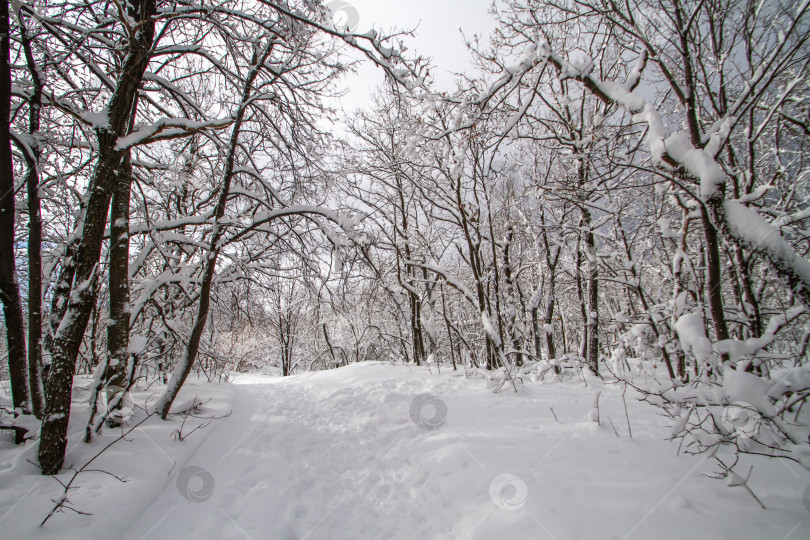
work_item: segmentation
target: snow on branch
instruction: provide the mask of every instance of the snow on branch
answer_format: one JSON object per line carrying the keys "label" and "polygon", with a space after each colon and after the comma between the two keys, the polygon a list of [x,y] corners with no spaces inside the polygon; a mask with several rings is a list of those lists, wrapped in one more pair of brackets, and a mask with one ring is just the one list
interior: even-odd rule
{"label": "snow on branch", "polygon": [[601,81],[590,73],[574,67],[559,54],[549,50],[546,58],[559,72],[579,81],[596,96],[607,103],[618,105],[634,115],[634,120],[646,123],[649,129],[645,143],[655,160],[682,170],[690,177],[698,181],[700,186],[700,199],[711,211],[715,224],[731,241],[764,257],[779,276],[783,278],[806,305],[810,308],[810,263],[799,255],[777,230],[753,209],[734,201],[725,200],[723,190],[728,177],[713,155],[721,146],[718,140],[728,138],[732,122],[721,122],[716,129],[717,137],[712,137],[705,148],[698,148],[693,145],[688,134],[681,131],[669,135],[657,108],[631,89],[631,85],[637,84],[639,74],[634,73],[625,84],[609,81]]}
{"label": "snow on branch", "polygon": [[790,322],[806,312],[806,308],[801,305],[792,308],[785,313],[775,315],[770,319],[762,336],[749,338],[743,342],[738,340],[731,339],[722,341],[718,343],[718,348],[721,353],[729,353],[732,363],[737,363],[744,356],[752,357],[773,343],[776,339],[776,334]]}
{"label": "snow on branch", "polygon": [[409,89],[417,88],[425,80],[422,73],[424,66],[419,62],[405,62],[402,56],[402,51],[398,51],[384,45],[384,40],[391,38],[381,36],[374,30],[363,33],[344,31],[327,24],[323,24],[297,9],[289,9],[285,3],[272,2],[268,0],[259,0],[260,3],[285,16],[316,29],[330,36],[341,40],[364,55],[375,64],[383,69],[391,79],[403,87]]}
{"label": "snow on branch", "polygon": [[128,135],[117,140],[116,149],[121,150],[158,141],[187,136],[208,129],[222,129],[232,124],[234,119],[230,117],[205,121],[194,121],[183,118],[163,118],[148,126],[144,126]]}
{"label": "snow on branch", "polygon": [[[296,215],[305,216],[318,215],[338,225],[350,238],[355,243],[363,243],[354,229],[358,222],[358,218],[349,218],[339,213],[321,206],[309,205],[292,205],[281,208],[257,213],[253,216],[252,223],[244,229],[223,241],[221,245],[226,245],[234,242],[263,225],[270,223],[277,219]],[[334,245],[334,239],[330,239]]]}

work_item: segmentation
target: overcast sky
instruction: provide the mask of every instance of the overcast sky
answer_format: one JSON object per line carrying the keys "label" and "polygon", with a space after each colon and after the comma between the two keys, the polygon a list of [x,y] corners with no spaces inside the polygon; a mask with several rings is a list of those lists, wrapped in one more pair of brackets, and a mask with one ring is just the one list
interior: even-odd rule
{"label": "overcast sky", "polygon": [[[415,51],[424,56],[432,57],[436,69],[430,71],[441,88],[449,87],[452,82],[451,72],[465,71],[469,66],[469,55],[458,29],[462,29],[468,38],[477,33],[482,37],[482,44],[488,43],[487,37],[495,25],[492,18],[488,13],[492,0],[413,0],[405,1],[383,0],[344,0],[350,6],[345,13],[351,13],[351,7],[355,8],[358,18],[357,32],[364,32],[372,28],[385,31],[393,28],[404,29],[416,28],[415,36],[405,41],[411,52]],[[343,100],[344,107],[350,111],[365,104],[372,90],[383,81],[383,73],[366,62],[357,75],[345,81],[351,92]],[[340,6],[339,0],[333,0],[333,9]]]}

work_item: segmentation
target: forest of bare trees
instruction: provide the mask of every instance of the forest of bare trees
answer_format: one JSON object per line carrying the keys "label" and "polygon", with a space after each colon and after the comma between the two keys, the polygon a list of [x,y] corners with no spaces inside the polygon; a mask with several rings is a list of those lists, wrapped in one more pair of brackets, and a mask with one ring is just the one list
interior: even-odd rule
{"label": "forest of bare trees", "polygon": [[[195,371],[213,380],[234,372],[268,369],[287,375],[373,359],[404,362],[485,377],[494,391],[518,392],[529,379],[594,375],[631,385],[674,422],[673,436],[696,453],[730,444],[736,452],[764,454],[807,464],[807,427],[796,420],[810,395],[810,77],[810,1],[630,0],[512,0],[492,6],[496,29],[489,43],[469,40],[475,70],[457,78],[454,92],[436,90],[427,61],[407,49],[408,34],[356,33],[335,23],[329,7],[309,0],[14,1],[0,11],[0,288],[4,310],[4,349],[13,401],[2,422],[31,414],[40,419],[39,464],[46,475],[63,468],[74,374],[93,374],[92,410],[83,438],[128,421],[123,406],[136,381],[154,380],[164,387],[152,410],[165,419],[186,378]],[[342,119],[335,105],[341,82],[363,61],[385,72],[386,82],[368,107]],[[744,403],[759,418],[755,433],[729,429],[722,412],[730,403]]]}

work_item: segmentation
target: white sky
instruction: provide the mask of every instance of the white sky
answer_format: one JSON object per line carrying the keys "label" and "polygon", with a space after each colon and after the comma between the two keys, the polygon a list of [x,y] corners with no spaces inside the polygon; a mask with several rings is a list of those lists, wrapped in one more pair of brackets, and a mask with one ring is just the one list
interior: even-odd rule
{"label": "white sky", "polygon": [[[360,19],[356,32],[364,32],[372,28],[384,31],[393,29],[416,29],[414,37],[404,39],[410,53],[417,52],[423,56],[432,57],[435,68],[430,71],[440,88],[451,88],[453,78],[451,73],[465,71],[470,67],[469,55],[459,29],[463,29],[465,36],[471,39],[473,34],[480,34],[482,46],[488,44],[488,35],[496,25],[488,12],[493,0],[411,0],[407,1],[385,0],[345,0],[357,10]],[[346,79],[344,83],[348,86],[349,94],[341,100],[346,110],[351,111],[366,104],[372,91],[384,81],[381,69],[371,66],[369,62],[364,62],[357,75]]]}

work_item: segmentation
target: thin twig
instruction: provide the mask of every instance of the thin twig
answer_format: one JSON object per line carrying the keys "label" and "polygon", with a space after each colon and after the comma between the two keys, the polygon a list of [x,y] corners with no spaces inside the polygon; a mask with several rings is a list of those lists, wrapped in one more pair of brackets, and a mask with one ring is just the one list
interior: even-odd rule
{"label": "thin twig", "polygon": [[74,473],[70,480],[66,483],[62,482],[58,477],[52,476],[64,488],[64,493],[57,499],[51,499],[56,504],[40,524],[40,528],[55,514],[66,509],[73,511],[81,515],[92,515],[92,514],[80,511],[68,505],[69,501],[67,495],[78,475],[84,472],[103,472],[114,477],[122,482],[126,482],[127,480],[106,471],[102,471],[95,469],[88,469],[88,466],[102,454],[112,446],[126,437],[130,433],[148,420],[154,413],[148,415],[123,434],[108,444],[96,454],[79,469],[72,469]]}

